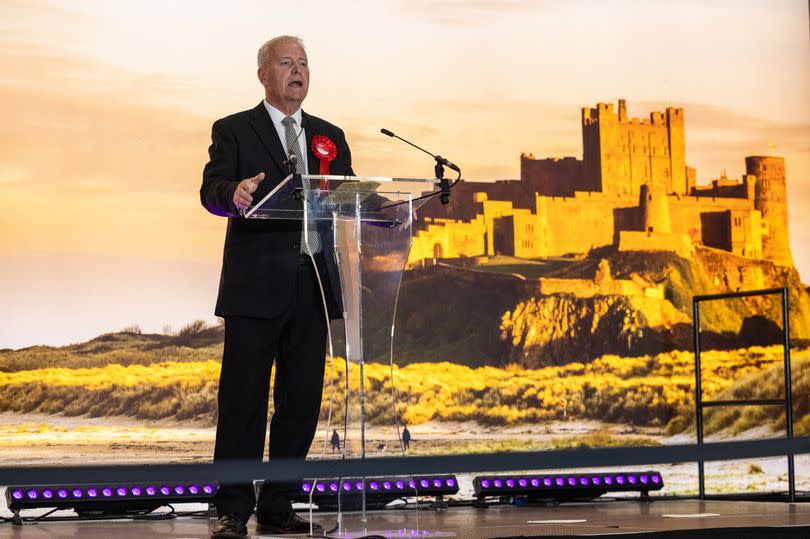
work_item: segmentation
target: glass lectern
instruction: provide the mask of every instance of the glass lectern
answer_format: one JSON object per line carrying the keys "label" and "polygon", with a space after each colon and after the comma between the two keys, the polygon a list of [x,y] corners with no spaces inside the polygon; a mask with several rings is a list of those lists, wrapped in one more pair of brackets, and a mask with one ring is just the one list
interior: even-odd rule
{"label": "glass lectern", "polygon": [[[367,391],[371,388],[364,375],[364,363],[370,360],[393,362],[394,319],[400,283],[412,242],[412,218],[417,207],[426,201],[425,197],[438,190],[440,180],[322,175],[291,175],[286,178],[265,197],[243,214],[247,218],[301,220],[304,235],[317,234],[323,248],[327,266],[331,264],[339,276],[345,332],[345,350],[334,351],[331,331],[329,335],[329,356],[344,355],[345,362],[332,362],[333,371],[327,436],[331,435],[333,427],[339,434],[343,458],[364,458],[384,453],[386,441],[378,436],[369,443],[367,429]],[[322,503],[337,508],[339,533],[348,536],[355,532],[364,533],[367,529],[366,508],[369,501],[379,500],[379,493],[371,491],[378,483],[367,478],[344,478],[304,482],[310,493],[322,500],[331,493],[332,501]],[[391,395],[387,394],[386,406],[378,405],[385,397],[376,394],[372,412],[376,423],[397,421]],[[345,511],[359,511],[360,518],[343,519]],[[395,499],[412,495],[404,491]]]}

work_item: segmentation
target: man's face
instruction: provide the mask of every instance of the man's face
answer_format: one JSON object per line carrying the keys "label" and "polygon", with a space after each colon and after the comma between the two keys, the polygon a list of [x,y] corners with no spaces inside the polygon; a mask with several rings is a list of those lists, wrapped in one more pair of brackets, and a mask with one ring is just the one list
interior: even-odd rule
{"label": "man's face", "polygon": [[308,92],[309,78],[309,69],[306,53],[303,48],[293,41],[277,43],[271,50],[265,65],[258,69],[258,77],[266,91],[266,98],[269,103],[283,112],[291,114],[300,107]]}

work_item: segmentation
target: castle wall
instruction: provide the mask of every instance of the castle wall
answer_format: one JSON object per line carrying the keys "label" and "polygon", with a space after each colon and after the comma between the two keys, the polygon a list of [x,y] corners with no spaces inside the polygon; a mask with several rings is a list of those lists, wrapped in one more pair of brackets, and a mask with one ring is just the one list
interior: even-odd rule
{"label": "castle wall", "polygon": [[521,181],[531,192],[549,196],[573,196],[576,191],[598,191],[598,187],[585,181],[585,176],[583,162],[572,157],[566,157],[562,159],[535,159],[533,155],[523,153],[520,161],[521,169]]}
{"label": "castle wall", "polygon": [[546,251],[548,246],[546,244],[548,236],[547,230],[543,230],[546,225],[545,220],[540,215],[529,213],[517,213],[511,216],[511,223],[513,227],[513,236],[514,246],[512,250],[514,256],[522,258],[533,258],[542,256]]}
{"label": "castle wall", "polygon": [[441,258],[454,258],[478,256],[483,255],[486,249],[485,241],[486,233],[483,218],[479,217],[470,222],[436,219],[430,219],[423,228],[415,232],[408,260],[408,265],[413,265],[424,259]]}
{"label": "castle wall", "polygon": [[646,297],[645,289],[633,281],[629,280],[612,280],[602,283],[597,283],[590,279],[571,279],[549,278],[543,277],[538,280],[539,295],[546,295],[566,294],[581,298],[586,298],[609,295],[632,296]]}
{"label": "castle wall", "polygon": [[763,257],[763,230],[761,214],[759,210],[729,210],[730,236],[730,251],[735,254],[749,258],[760,259]]}
{"label": "castle wall", "polygon": [[623,202],[600,193],[576,193],[575,197],[566,198],[537,196],[536,213],[542,218],[539,230],[543,251],[539,256],[559,256],[569,253],[583,253],[600,246],[609,245],[614,242],[614,229],[615,225],[614,210],[618,208],[635,208],[638,202],[627,200]]}
{"label": "castle wall", "polygon": [[620,231],[619,238],[618,251],[665,251],[674,252],[683,257],[689,257],[694,251],[694,246],[689,238],[686,234],[679,233],[675,233],[628,231]]}
{"label": "castle wall", "polygon": [[[718,221],[716,225],[712,224],[712,217],[701,217],[701,214],[722,214],[729,210],[749,212],[753,211],[753,201],[739,198],[724,198],[687,196],[683,197],[675,196],[668,196],[671,227],[672,232],[687,234],[695,244],[706,244],[706,237],[710,242],[723,241],[728,244],[730,240],[720,240],[727,235],[727,226]],[[714,228],[716,226],[722,227],[722,229]],[[727,218],[717,218],[723,220]]]}
{"label": "castle wall", "polygon": [[754,186],[756,179],[754,176],[746,174],[740,181],[724,178],[713,180],[710,186],[698,186],[690,188],[690,194],[694,196],[707,197],[732,198],[748,198],[754,201]]}

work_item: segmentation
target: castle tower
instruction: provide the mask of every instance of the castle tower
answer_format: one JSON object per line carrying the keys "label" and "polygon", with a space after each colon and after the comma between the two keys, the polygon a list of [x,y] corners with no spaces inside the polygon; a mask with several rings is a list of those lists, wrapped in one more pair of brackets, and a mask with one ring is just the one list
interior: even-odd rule
{"label": "castle tower", "polygon": [[687,181],[686,172],[684,112],[682,108],[676,108],[668,107],[666,110],[666,122],[668,133],[671,179],[670,188],[670,192],[687,195],[691,189]]}
{"label": "castle tower", "polygon": [[671,223],[667,195],[665,187],[660,185],[643,184],[640,190],[640,203],[642,211],[644,231],[648,233],[671,233]]}
{"label": "castle tower", "polygon": [[617,112],[611,104],[598,103],[596,108],[583,108],[581,118],[583,149],[584,184],[591,190],[603,192],[611,196],[626,197],[637,197],[640,193],[640,187],[645,184],[663,185],[667,193],[688,194],[690,189],[685,161],[684,113],[682,108],[667,108],[665,112],[651,112],[649,119],[628,118],[626,101],[620,98]]}
{"label": "castle tower", "polygon": [[748,156],[746,160],[746,173],[756,176],[754,192],[754,208],[761,211],[762,217],[768,224],[768,234],[762,238],[762,257],[782,265],[793,266],[793,261],[789,242],[787,208],[785,162],[783,157],[763,156]]}

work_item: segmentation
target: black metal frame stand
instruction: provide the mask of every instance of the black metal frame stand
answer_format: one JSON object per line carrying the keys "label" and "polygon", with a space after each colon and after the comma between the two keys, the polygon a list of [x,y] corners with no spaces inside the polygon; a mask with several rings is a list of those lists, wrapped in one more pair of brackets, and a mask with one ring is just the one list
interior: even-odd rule
{"label": "black metal frame stand", "polygon": [[[704,443],[703,420],[703,409],[708,407],[731,406],[755,406],[780,405],[785,407],[786,429],[786,438],[793,438],[792,394],[790,358],[789,304],[787,287],[712,295],[693,296],[693,319],[696,389],[695,401],[696,409],[697,442],[700,446]],[[700,326],[699,303],[706,301],[779,294],[782,302],[784,369],[784,399],[767,399],[716,401],[703,401],[701,380],[700,343]],[[788,496],[791,503],[796,501],[794,459],[793,455],[788,455]],[[699,497],[702,500],[706,499],[704,461],[698,461]]]}

